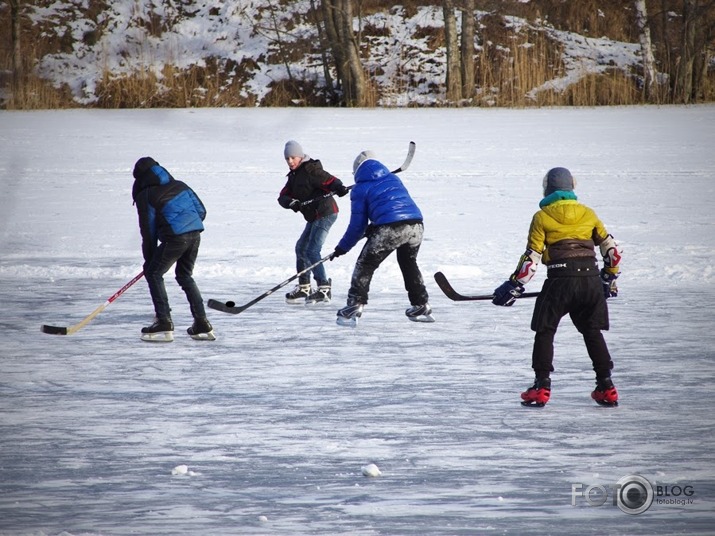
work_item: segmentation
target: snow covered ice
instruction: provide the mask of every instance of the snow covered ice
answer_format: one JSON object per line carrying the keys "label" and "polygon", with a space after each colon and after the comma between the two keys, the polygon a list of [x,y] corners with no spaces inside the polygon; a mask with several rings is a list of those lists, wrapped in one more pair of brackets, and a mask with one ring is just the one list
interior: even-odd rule
{"label": "snow covered ice", "polygon": [[[581,109],[232,109],[0,112],[0,299],[5,337],[0,357],[0,535],[245,534],[711,534],[715,523],[714,409],[715,245],[715,106]],[[359,151],[372,148],[390,168],[402,163],[410,139],[418,145],[413,162],[401,175],[425,215],[425,240],[419,257],[436,323],[409,323],[403,312],[409,306],[394,255],[375,273],[369,303],[356,330],[335,325],[335,312],[343,305],[359,247],[326,266],[333,283],[333,303],[323,307],[286,307],[283,289],[236,316],[208,310],[218,340],[198,343],[184,334],[191,321],[187,301],[169,273],[166,281],[176,327],[174,343],[156,346],[139,341],[140,329],[154,317],[145,281],[138,282],[83,329],[71,336],[42,335],[39,325],[73,326],[141,270],[139,231],[131,197],[132,165],[149,154],[196,190],[209,210],[195,276],[204,297],[244,304],[294,273],[293,247],[304,222],[275,202],[287,171],[281,152],[287,139],[295,139],[328,170],[352,185],[351,163]],[[524,249],[531,215],[539,208],[542,175],[553,166],[567,166],[576,177],[579,200],[593,207],[625,250],[619,296],[609,302],[612,326],[606,337],[615,362],[614,379],[622,400],[618,408],[601,408],[592,401],[593,375],[581,338],[566,318],[557,335],[552,397],[544,409],[521,408],[519,394],[532,381],[530,319],[534,300],[522,299],[513,308],[497,308],[486,302],[450,302],[438,289],[431,274],[442,270],[460,293],[489,293],[510,274]],[[613,485],[628,475],[640,475],[661,488],[648,511],[630,516],[613,503]],[[349,202],[344,197],[324,254],[336,245],[348,223]],[[610,494],[600,507],[573,491],[589,489]],[[381,470],[380,478],[365,478],[361,469],[372,462]],[[543,266],[526,290],[538,291],[545,276]]]}

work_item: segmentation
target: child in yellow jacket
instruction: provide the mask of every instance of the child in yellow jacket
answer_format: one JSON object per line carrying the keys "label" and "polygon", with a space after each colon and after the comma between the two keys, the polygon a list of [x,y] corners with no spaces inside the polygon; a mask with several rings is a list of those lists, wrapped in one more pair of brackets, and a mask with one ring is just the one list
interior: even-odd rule
{"label": "child in yellow jacket", "polygon": [[[602,331],[610,329],[606,298],[617,296],[616,279],[619,273],[622,250],[593,210],[579,202],[574,191],[575,181],[567,168],[557,167],[548,171],[544,178],[544,197],[539,204],[540,210],[533,216],[529,231],[526,251],[521,257],[514,274],[494,291],[493,304],[510,307],[524,291],[524,286],[533,276],[539,264],[543,262],[547,267],[547,277],[536,301],[530,328],[536,332],[532,356],[532,367],[535,373],[534,385],[521,394],[522,405],[543,407],[550,399],[554,337],[561,318],[568,314],[577,329],[582,335],[596,375],[596,387],[591,396],[600,405],[618,406],[618,394],[611,378],[612,361]],[[605,266],[599,271],[595,250],[598,246]]]}

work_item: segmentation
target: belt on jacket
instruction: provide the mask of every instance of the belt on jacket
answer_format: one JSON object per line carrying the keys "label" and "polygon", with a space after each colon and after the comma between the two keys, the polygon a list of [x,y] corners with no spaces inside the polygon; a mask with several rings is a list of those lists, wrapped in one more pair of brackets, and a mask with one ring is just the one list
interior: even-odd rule
{"label": "belt on jacket", "polygon": [[576,277],[595,276],[599,274],[598,266],[594,258],[588,257],[578,257],[565,259],[547,264],[547,278],[566,277]]}

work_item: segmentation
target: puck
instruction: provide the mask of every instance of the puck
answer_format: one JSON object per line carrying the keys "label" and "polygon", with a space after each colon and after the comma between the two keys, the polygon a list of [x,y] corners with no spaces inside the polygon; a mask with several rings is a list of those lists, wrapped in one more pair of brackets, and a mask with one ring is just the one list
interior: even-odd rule
{"label": "puck", "polygon": [[224,304],[228,307],[233,307],[235,306],[235,302],[233,301],[228,301]]}

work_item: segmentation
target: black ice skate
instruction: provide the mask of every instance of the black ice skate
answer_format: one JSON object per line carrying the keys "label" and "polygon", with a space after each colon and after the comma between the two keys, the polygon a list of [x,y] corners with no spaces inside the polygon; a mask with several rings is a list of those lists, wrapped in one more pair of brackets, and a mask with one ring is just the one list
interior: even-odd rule
{"label": "black ice skate", "polygon": [[195,319],[192,326],[187,329],[187,333],[195,340],[205,340],[212,341],[216,339],[213,329],[211,325],[208,320],[204,318],[205,319]]}
{"label": "black ice skate", "polygon": [[306,284],[300,284],[295,287],[294,290],[286,294],[286,303],[291,304],[304,304],[306,299],[312,294],[312,289],[310,283]]}
{"label": "black ice skate", "polygon": [[312,292],[305,300],[305,305],[325,304],[329,304],[331,300],[332,296],[331,289],[331,281],[330,278],[326,284],[320,284],[315,292]]}
{"label": "black ice skate", "polygon": [[173,336],[174,326],[171,318],[165,319],[157,319],[149,326],[141,329],[141,340],[148,342],[173,342]]}
{"label": "black ice skate", "polygon": [[432,310],[430,305],[427,303],[422,305],[414,305],[406,310],[405,313],[409,320],[416,322],[425,322],[430,323],[436,321],[432,315]]}

